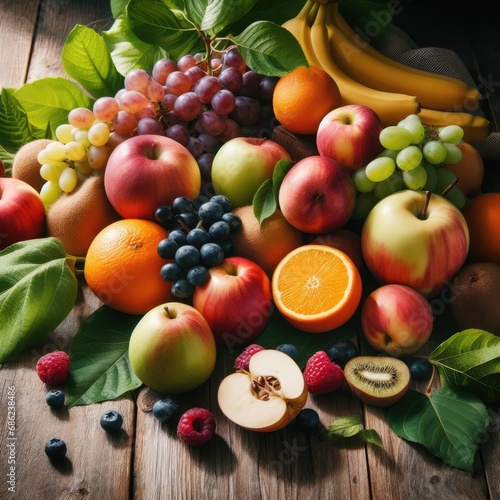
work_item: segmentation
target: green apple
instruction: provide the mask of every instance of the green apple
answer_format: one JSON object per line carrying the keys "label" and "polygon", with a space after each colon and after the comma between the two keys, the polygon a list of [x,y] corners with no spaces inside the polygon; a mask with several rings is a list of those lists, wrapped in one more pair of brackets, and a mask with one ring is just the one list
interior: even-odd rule
{"label": "green apple", "polygon": [[206,320],[193,306],[176,302],[169,302],[153,308],[144,315],[134,329],[131,336],[129,346],[129,357],[132,370],[145,385],[154,390],[161,393],[177,394],[187,392],[194,389],[204,383],[214,370],[216,358],[216,346],[213,334]]}
{"label": "green apple", "polygon": [[252,204],[253,197],[263,182],[271,178],[276,164],[281,159],[291,160],[289,153],[279,144],[269,139],[248,137],[236,137],[224,143],[217,152],[213,160],[211,171],[211,178],[214,191],[218,194],[225,195],[231,202],[233,207],[239,207]]}

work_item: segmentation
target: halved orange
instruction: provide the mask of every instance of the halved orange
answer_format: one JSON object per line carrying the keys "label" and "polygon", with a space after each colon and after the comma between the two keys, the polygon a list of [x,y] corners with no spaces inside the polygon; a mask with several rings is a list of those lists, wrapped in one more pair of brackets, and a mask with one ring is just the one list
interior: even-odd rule
{"label": "halved orange", "polygon": [[276,267],[272,279],[272,288],[274,303],[285,319],[296,328],[305,332],[318,333],[329,331],[341,326],[353,316],[359,305],[362,293],[362,281],[358,269],[350,258],[342,250],[324,245],[309,244],[298,247],[287,254]]}

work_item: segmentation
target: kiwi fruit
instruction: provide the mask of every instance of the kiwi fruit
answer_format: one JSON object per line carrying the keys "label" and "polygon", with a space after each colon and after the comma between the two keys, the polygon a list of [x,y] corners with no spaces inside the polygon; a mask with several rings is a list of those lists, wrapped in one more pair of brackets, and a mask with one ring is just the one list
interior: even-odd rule
{"label": "kiwi fruit", "polygon": [[45,181],[40,175],[40,168],[41,166],[37,159],[39,152],[45,148],[50,143],[55,141],[49,139],[36,139],[25,144],[19,148],[14,157],[12,164],[11,176],[27,183],[39,192]]}
{"label": "kiwi fruit", "polygon": [[392,405],[404,395],[410,386],[411,377],[408,365],[403,361],[399,359],[387,356],[375,356],[367,355],[365,356],[357,356],[348,361],[344,368],[345,379],[353,394],[357,396],[361,401],[374,406],[385,407]]}
{"label": "kiwi fruit", "polygon": [[450,307],[453,317],[459,328],[463,330],[471,328],[482,329],[500,337],[500,265],[492,262],[478,262],[468,264],[461,269],[455,277],[451,284]]}

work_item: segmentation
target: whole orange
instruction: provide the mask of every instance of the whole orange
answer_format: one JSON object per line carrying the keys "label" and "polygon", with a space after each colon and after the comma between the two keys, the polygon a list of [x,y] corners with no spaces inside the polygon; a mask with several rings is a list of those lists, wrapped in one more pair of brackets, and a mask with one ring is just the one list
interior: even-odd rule
{"label": "whole orange", "polygon": [[333,78],[324,69],[314,66],[300,66],[289,72],[279,79],[275,87],[273,95],[273,107],[276,118],[281,125],[291,132],[299,134],[315,134],[322,119],[328,112],[341,105],[341,96],[339,88]]}
{"label": "whole orange", "polygon": [[167,262],[159,256],[157,248],[159,242],[168,236],[168,231],[157,223],[152,221],[139,219],[121,219],[107,226],[98,233],[91,243],[86,256],[84,266],[84,276],[89,287],[104,304],[119,311],[132,314],[144,314],[157,305],[174,300],[170,290],[171,284],[163,279],[160,274],[161,267]]}
{"label": "whole orange", "polygon": [[469,246],[468,259],[469,262],[491,262],[500,264],[500,193],[491,192],[489,193],[482,193],[474,197],[463,207],[462,212],[469,228],[470,242]]}
{"label": "whole orange", "polygon": [[466,195],[470,195],[477,192],[481,187],[484,176],[484,164],[480,153],[473,145],[467,142],[462,142],[457,144],[457,147],[462,151],[462,158],[459,162],[452,164],[447,164],[448,169],[452,171],[458,179],[456,186]]}

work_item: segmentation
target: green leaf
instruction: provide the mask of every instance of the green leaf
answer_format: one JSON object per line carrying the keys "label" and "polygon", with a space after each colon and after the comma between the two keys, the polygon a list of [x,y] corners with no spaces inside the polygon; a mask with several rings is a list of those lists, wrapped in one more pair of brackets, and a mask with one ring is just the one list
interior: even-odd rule
{"label": "green leaf", "polygon": [[110,0],[110,4],[112,15],[115,20],[119,17],[123,15],[125,13],[126,7],[128,0]]}
{"label": "green leaf", "polygon": [[78,290],[78,283],[73,273],[75,258],[67,256],[60,241],[52,237],[22,241],[12,245],[0,252],[0,324],[0,363],[42,340],[55,329],[70,312],[75,304]]}
{"label": "green leaf", "polygon": [[371,429],[365,430],[362,422],[358,416],[347,416],[345,417],[340,417],[334,420],[326,430],[322,432],[321,437],[323,439],[328,438],[332,438],[335,440],[348,439],[356,437],[360,437],[366,442],[381,447],[382,445],[382,441],[380,435],[375,430]]}
{"label": "green leaf", "polygon": [[6,171],[6,176],[11,176],[11,169],[15,154],[8,151],[0,144],[0,159],[4,164]]}
{"label": "green leaf", "polygon": [[240,35],[236,36],[232,39],[237,45],[240,53],[250,68],[258,73],[273,76],[282,76],[299,66],[308,66],[307,60],[296,38],[286,29],[274,23],[267,21],[257,21],[248,26]]}
{"label": "green leaf", "polygon": [[70,377],[68,383],[68,391],[67,406],[83,405],[115,399],[125,393],[139,387],[142,383],[132,371],[128,355],[128,348],[131,333],[142,316],[120,313],[106,306],[102,306],[83,322],[73,340],[70,349]]}
{"label": "green leaf", "polygon": [[[254,341],[263,347],[272,349],[284,343],[290,343],[295,345],[300,353],[297,362],[300,366],[304,366],[309,358],[317,351],[326,349],[329,345],[337,341],[356,338],[357,332],[357,324],[359,320],[355,316],[343,325],[333,330],[319,334],[310,334],[297,329],[290,325],[275,308],[271,314],[265,327],[262,334]],[[234,357],[236,357],[246,346],[241,339],[236,336],[226,335],[224,343],[218,346],[219,351]]]}
{"label": "green leaf", "polygon": [[207,5],[200,27],[201,30],[212,36],[218,33],[226,27],[240,18],[250,10],[256,2],[256,0],[214,0]]}
{"label": "green leaf", "polygon": [[489,423],[489,417],[486,407],[478,397],[470,393],[462,392],[456,392],[450,388],[439,388],[427,396],[421,393],[410,390],[396,403],[389,410],[389,424],[392,429],[399,437],[422,445],[433,455],[449,465],[458,469],[471,473],[475,456],[478,446],[486,431]]}
{"label": "green leaf", "polygon": [[107,45],[114,64],[119,73],[124,76],[133,69],[144,69],[150,72],[156,61],[166,56],[166,52],[161,48],[156,45],[146,43],[139,39],[131,30],[125,17],[121,17],[115,21],[109,30],[102,33],[103,38]]}
{"label": "green leaf", "polygon": [[380,436],[375,429],[363,429],[359,434],[362,439],[366,442],[381,447],[383,446],[382,440]]}
{"label": "green leaf", "polygon": [[179,18],[169,7],[159,0],[130,0],[127,6],[127,20],[130,28],[137,37],[144,42],[157,45],[163,48],[171,58],[177,59],[186,54],[192,54],[196,52],[204,46],[201,38],[197,30],[193,25],[183,18]]}
{"label": "green leaf", "polygon": [[105,96],[112,96],[123,86],[124,78],[116,69],[114,65],[108,49],[103,37],[92,29],[81,25],[76,25],[66,39],[62,52],[62,60],[64,68],[67,74],[76,81],[95,99]]}
{"label": "green leaf", "polygon": [[53,135],[58,125],[67,123],[68,114],[71,110],[78,107],[91,108],[91,99],[82,92],[75,84],[64,78],[56,77],[47,77],[25,84],[14,92],[14,96],[24,108],[32,126],[42,130],[51,130]]}
{"label": "green leaf", "polygon": [[482,399],[486,403],[500,403],[500,337],[483,330],[473,329],[468,329],[453,335],[437,347],[429,356],[429,361],[438,368],[442,385],[472,392]]}
{"label": "green leaf", "polygon": [[0,94],[0,136],[2,139],[2,146],[5,151],[14,154],[20,147],[36,138],[43,138],[43,131],[32,128],[26,112],[19,102],[14,96],[15,90],[3,88]]}

